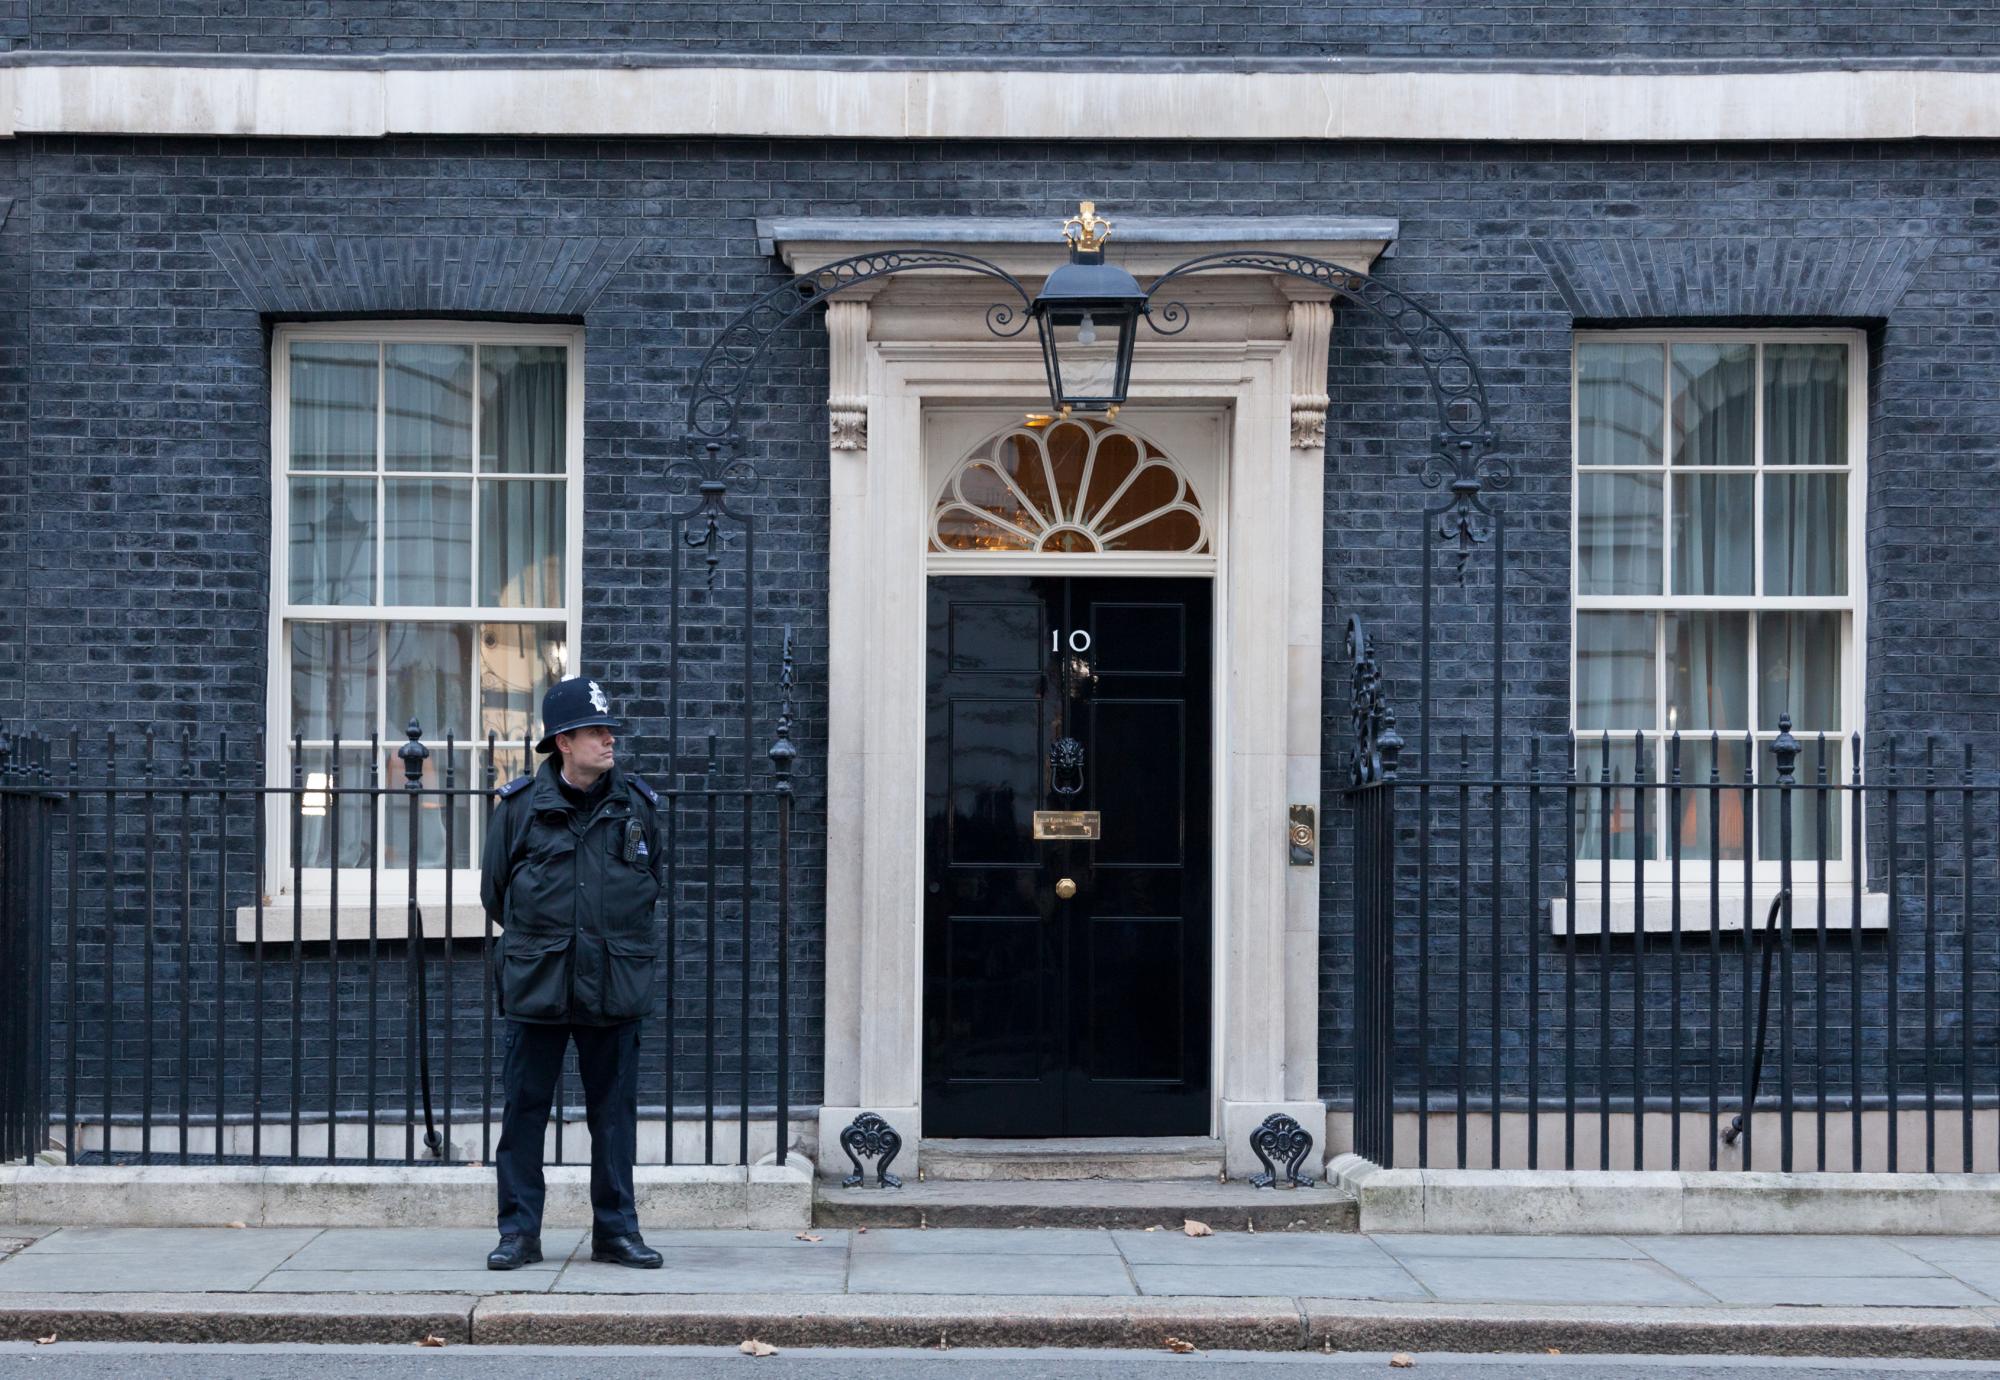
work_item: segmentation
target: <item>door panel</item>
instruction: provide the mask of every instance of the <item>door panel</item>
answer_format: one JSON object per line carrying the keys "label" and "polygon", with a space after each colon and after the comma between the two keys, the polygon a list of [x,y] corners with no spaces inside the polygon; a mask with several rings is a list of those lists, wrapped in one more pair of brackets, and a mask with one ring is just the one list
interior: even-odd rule
{"label": "door panel", "polygon": [[[1205,1133],[1209,1125],[1211,585],[1205,580],[988,577],[940,577],[930,581],[925,934],[925,1130],[943,1136],[1155,1135]],[[1098,841],[1035,841],[1032,813],[1050,809],[1099,811],[1103,833]],[[1050,766],[1050,747],[1065,735],[1082,745],[1084,770],[1074,783]],[[1057,895],[1063,878],[1076,884],[1073,897]]]}

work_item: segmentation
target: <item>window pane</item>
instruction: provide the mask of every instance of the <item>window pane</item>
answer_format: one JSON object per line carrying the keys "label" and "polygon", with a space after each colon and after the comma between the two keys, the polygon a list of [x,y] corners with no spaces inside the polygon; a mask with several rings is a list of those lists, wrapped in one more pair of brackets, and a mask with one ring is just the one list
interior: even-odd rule
{"label": "window pane", "polygon": [[[1796,785],[1791,793],[1792,836],[1790,854],[1795,862],[1815,863],[1820,852],[1821,816],[1820,794],[1816,788],[1822,754],[1819,739],[1800,735],[1801,749],[1793,768]],[[1784,813],[1782,791],[1772,790],[1759,792],[1759,855],[1772,862],[1783,857],[1783,841],[1780,831]],[[1842,856],[1841,793],[1830,789],[1824,795],[1826,859],[1836,861]],[[1824,757],[1829,784],[1839,784],[1844,759],[1839,738],[1835,735],[1825,742]],[[1759,779],[1770,783],[1778,780],[1775,755],[1768,740],[1760,745]],[[1817,911],[1804,901],[1795,905],[1794,927],[1816,924]],[[1846,913],[1829,908],[1829,924],[1845,924]]]}
{"label": "window pane", "polygon": [[1660,594],[1662,584],[1662,485],[1659,475],[1585,473],[1578,476],[1578,589],[1581,594]]}
{"label": "window pane", "polygon": [[[442,768],[448,754],[436,747],[424,764],[418,792],[406,790],[404,765],[392,749],[385,753],[388,789],[385,793],[384,844],[385,865],[391,868],[408,868],[411,802],[415,795],[418,821],[418,867],[446,866],[446,814],[450,814],[452,835],[449,852],[452,867],[470,866],[471,851],[469,833],[471,795],[465,794],[442,795],[442,787],[458,793],[483,789],[483,781],[472,776],[472,754],[465,748],[452,755],[452,775],[447,783]],[[426,916],[427,933],[443,934],[441,909]]]}
{"label": "window pane", "polygon": [[1765,477],[1765,593],[1776,595],[1844,595],[1847,591],[1847,476],[1843,474],[1773,474]]}
{"label": "window pane", "polygon": [[1580,730],[1656,728],[1655,622],[1653,613],[1578,613],[1577,684],[1577,724]]}
{"label": "window pane", "polygon": [[1663,424],[1661,395],[1665,373],[1664,345],[1584,343],[1578,345],[1578,453],[1580,465],[1656,465],[1660,464]]}
{"label": "window pane", "polygon": [[448,733],[464,741],[468,735],[469,693],[472,641],[472,625],[439,623],[389,623],[386,630],[388,662],[387,719],[390,734],[400,734],[411,719],[418,721],[426,741],[443,740]]}
{"label": "window pane", "polygon": [[330,748],[304,748],[298,758],[304,791],[281,797],[285,812],[283,827],[294,841],[297,862],[307,868],[371,866],[371,827],[374,816],[369,790],[370,749],[341,749],[339,780],[334,779]]}
{"label": "window pane", "polygon": [[293,733],[305,739],[364,738],[375,728],[375,682],[379,628],[374,623],[292,623],[291,718]]}
{"label": "window pane", "polygon": [[295,479],[290,482],[289,549],[289,598],[294,604],[369,605],[374,602],[374,562],[375,480],[374,479]]}
{"label": "window pane", "polygon": [[1665,640],[1667,654],[1668,730],[1688,732],[1716,730],[1746,731],[1749,726],[1748,691],[1749,684],[1748,613],[1675,613],[1666,615]]}
{"label": "window pane", "polygon": [[1794,732],[1841,731],[1841,634],[1845,615],[1839,612],[1786,612],[1760,614],[1758,631],[1759,689],[1759,729],[1778,730],[1780,714],[1790,713]]}
{"label": "window pane", "polygon": [[539,714],[542,695],[568,672],[567,630],[563,624],[483,624],[480,640],[481,735],[492,733],[503,743],[537,739],[542,731]]}
{"label": "window pane", "polygon": [[1773,344],[1764,348],[1765,404],[1765,463],[1769,465],[1822,465],[1847,463],[1847,348],[1837,344]]}
{"label": "window pane", "polygon": [[[1609,856],[1615,859],[1632,859],[1640,846],[1652,857],[1658,833],[1659,792],[1649,788],[1646,793],[1644,838],[1640,841],[1637,793],[1630,785],[1635,776],[1636,746],[1630,735],[1614,735],[1607,744],[1605,738],[1578,739],[1577,750],[1576,825],[1579,857],[1588,859],[1604,857],[1607,826],[1610,838]],[[1657,780],[1657,741],[1649,739],[1646,745],[1646,776],[1649,781]]]}
{"label": "window pane", "polygon": [[1672,349],[1673,381],[1674,464],[1750,466],[1754,458],[1754,347],[1747,344],[1719,345],[1676,344]]}
{"label": "window pane", "polygon": [[290,464],[295,469],[338,470],[374,470],[376,455],[376,394],[377,348],[374,343],[296,342],[290,346]]}
{"label": "window pane", "polygon": [[[1700,737],[1681,737],[1678,747],[1678,766],[1683,787],[1675,820],[1683,861],[1743,859],[1745,804],[1743,791],[1717,790],[1712,801],[1709,786],[1712,768],[1716,780],[1726,785],[1743,781],[1746,744],[1740,739]],[[1670,795],[1663,795],[1663,808],[1674,812],[1675,803]],[[1674,762],[1671,743],[1668,770],[1671,775]]]}
{"label": "window pane", "polygon": [[562,484],[536,481],[493,481],[482,484],[481,570],[480,599],[484,606],[514,608],[554,608],[562,606],[565,527],[565,492]]}
{"label": "window pane", "polygon": [[471,483],[467,481],[385,480],[385,604],[463,606],[471,601]]}
{"label": "window pane", "polygon": [[1754,480],[1751,475],[1675,474],[1673,482],[1674,594],[1748,595],[1753,593]]}
{"label": "window pane", "polygon": [[481,469],[515,473],[562,473],[565,469],[567,350],[559,346],[481,346]]}
{"label": "window pane", "polygon": [[394,344],[386,346],[385,469],[467,471],[471,468],[472,422],[472,346],[439,344]]}

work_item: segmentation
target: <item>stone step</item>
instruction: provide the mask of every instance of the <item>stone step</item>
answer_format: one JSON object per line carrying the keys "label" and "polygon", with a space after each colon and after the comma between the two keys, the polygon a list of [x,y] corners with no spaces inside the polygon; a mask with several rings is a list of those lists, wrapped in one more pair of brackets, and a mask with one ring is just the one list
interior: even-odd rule
{"label": "stone step", "polygon": [[1224,1164],[1221,1143],[1208,1137],[1168,1138],[935,1139],[923,1140],[919,1157],[926,1180],[949,1181],[1038,1180],[1190,1180],[1219,1174]]}
{"label": "stone step", "polygon": [[1197,1179],[1137,1181],[1087,1180],[912,1181],[900,1189],[876,1188],[871,1180],[862,1187],[842,1188],[837,1181],[821,1181],[815,1189],[814,1224],[829,1228],[1060,1227],[1180,1230],[1185,1219],[1201,1220],[1216,1232],[1275,1231],[1354,1232],[1359,1226],[1358,1203],[1352,1195],[1323,1183],[1307,1189],[1257,1189],[1242,1181],[1222,1184],[1212,1176]]}

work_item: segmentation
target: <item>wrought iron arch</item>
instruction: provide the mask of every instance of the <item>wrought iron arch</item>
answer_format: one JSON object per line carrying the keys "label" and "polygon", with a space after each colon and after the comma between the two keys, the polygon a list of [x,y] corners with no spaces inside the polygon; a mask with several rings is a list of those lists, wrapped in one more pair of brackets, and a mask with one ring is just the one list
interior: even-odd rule
{"label": "wrought iron arch", "polygon": [[[1171,282],[1198,273],[1228,270],[1250,270],[1298,278],[1318,284],[1336,299],[1363,309],[1393,329],[1427,374],[1436,410],[1433,450],[1419,474],[1424,487],[1443,490],[1440,501],[1425,509],[1429,517],[1442,519],[1439,536],[1458,541],[1461,566],[1472,546],[1486,539],[1491,511],[1482,499],[1483,489],[1506,489],[1513,479],[1513,466],[1493,453],[1497,440],[1482,375],[1463,339],[1428,308],[1400,290],[1358,270],[1305,255],[1228,250],[1186,261],[1159,276],[1147,292],[1152,300]],[[1172,335],[1185,330],[1191,317],[1183,301],[1169,300],[1149,308],[1147,321],[1159,334]]]}
{"label": "wrought iron arch", "polygon": [[[1436,412],[1432,453],[1420,470],[1421,484],[1442,493],[1425,514],[1440,521],[1438,535],[1458,543],[1461,568],[1474,545],[1487,539],[1492,513],[1482,497],[1486,489],[1506,489],[1513,479],[1512,465],[1495,454],[1496,434],[1481,372],[1460,335],[1410,295],[1360,271],[1308,255],[1226,250],[1188,260],[1159,275],[1147,291],[1146,319],[1157,333],[1171,336],[1185,330],[1191,318],[1187,305],[1178,299],[1158,300],[1162,289],[1193,274],[1229,270],[1279,274],[1319,284],[1333,299],[1353,304],[1392,328],[1426,373]],[[840,259],[765,291],[721,329],[696,370],[686,410],[686,432],[691,450],[700,452],[677,465],[684,478],[697,478],[707,498],[697,511],[712,516],[728,480],[749,468],[736,458],[738,398],[778,333],[846,289],[897,273],[940,270],[969,273],[1002,283],[1021,304],[1001,300],[986,309],[987,328],[1000,337],[1018,336],[1030,321],[1031,295],[1021,281],[989,260],[944,250],[895,249]]]}

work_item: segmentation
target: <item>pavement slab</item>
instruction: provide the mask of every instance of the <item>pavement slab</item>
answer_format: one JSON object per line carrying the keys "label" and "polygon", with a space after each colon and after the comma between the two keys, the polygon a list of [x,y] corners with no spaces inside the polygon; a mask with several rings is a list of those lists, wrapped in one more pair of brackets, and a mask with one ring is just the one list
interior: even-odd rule
{"label": "pavement slab", "polygon": [[1132,1275],[1144,1295],[1194,1297],[1270,1296],[1304,1288],[1332,1297],[1377,1300],[1428,1300],[1432,1295],[1407,1272],[1396,1266],[1341,1268],[1304,1268],[1269,1265],[1217,1265],[1133,1264]]}
{"label": "pavement slab", "polygon": [[1993,1297],[1951,1277],[1871,1276],[1796,1277],[1792,1276],[1696,1276],[1698,1286],[1724,1304],[1762,1306],[1856,1306],[1965,1307],[1992,1306]]}
{"label": "pavement slab", "polygon": [[1737,1236],[1637,1237],[1628,1238],[1653,1259],[1689,1277],[1740,1275],[1856,1276],[1861,1277],[1934,1276],[1943,1272],[1888,1238],[1859,1236],[1780,1237],[1745,1235]]}
{"label": "pavement slab", "polygon": [[228,1259],[155,1253],[133,1254],[88,1253],[73,1255],[38,1255],[26,1251],[0,1264],[0,1298],[10,1293],[99,1293],[249,1291],[274,1270],[277,1261]]}
{"label": "pavement slab", "polygon": [[1183,1232],[1116,1231],[1107,1234],[1119,1253],[1132,1264],[1266,1265],[1315,1270],[1325,1267],[1393,1266],[1394,1260],[1375,1239],[1351,1234],[1228,1233],[1192,1239]]}
{"label": "pavement slab", "polygon": [[1029,1228],[1001,1229],[945,1228],[924,1230],[876,1230],[851,1238],[855,1256],[949,1253],[1118,1256],[1124,1234],[1098,1229]]}
{"label": "pavement slab", "polygon": [[587,1251],[563,1270],[554,1285],[555,1292],[620,1294],[775,1293],[842,1293],[845,1289],[849,1258],[843,1248],[800,1245],[796,1252],[778,1252],[766,1248],[711,1244],[682,1246],[665,1237],[655,1244],[665,1263],[655,1271],[589,1261]]}
{"label": "pavement slab", "polygon": [[1459,1258],[1644,1259],[1646,1254],[1628,1239],[1614,1236],[1572,1235],[1520,1236],[1439,1234],[1374,1234],[1366,1238],[1394,1257],[1411,1259],[1436,1257]]}
{"label": "pavement slab", "polygon": [[[387,1271],[406,1275],[431,1271],[485,1271],[484,1259],[498,1241],[497,1233],[488,1229],[340,1228],[323,1230],[275,1267],[282,1272],[300,1271],[323,1272]],[[512,1273],[558,1272],[586,1237],[584,1228],[545,1229],[542,1235],[543,1261]]]}
{"label": "pavement slab", "polygon": [[1653,1261],[1582,1259],[1473,1259],[1461,1258],[1405,1259],[1404,1268],[1437,1298],[1444,1301],[1531,1303],[1620,1303],[1650,1305],[1700,1305],[1713,1303],[1711,1296]]}
{"label": "pavement slab", "polygon": [[942,1295],[999,1294],[1046,1296],[1085,1296],[1134,1295],[1137,1291],[1125,1262],[1116,1255],[947,1253],[935,1252],[869,1254],[856,1251],[849,1269],[849,1292],[856,1294],[919,1294]]}
{"label": "pavement slab", "polygon": [[35,1240],[22,1254],[47,1255],[156,1253],[160,1259],[183,1259],[195,1255],[235,1258],[271,1258],[273,1267],[321,1234],[322,1228],[126,1227],[81,1226],[61,1228]]}

